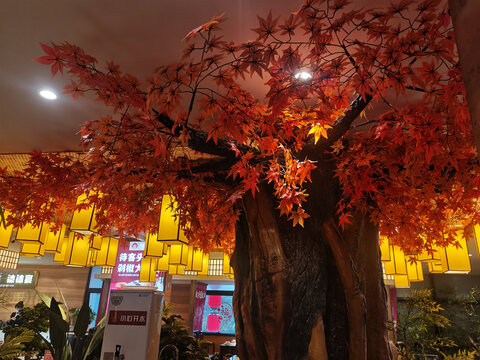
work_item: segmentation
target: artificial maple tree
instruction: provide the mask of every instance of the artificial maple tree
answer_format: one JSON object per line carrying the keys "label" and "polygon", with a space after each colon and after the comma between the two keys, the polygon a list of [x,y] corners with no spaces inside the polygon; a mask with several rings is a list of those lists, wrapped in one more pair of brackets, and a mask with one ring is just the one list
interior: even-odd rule
{"label": "artificial maple tree", "polygon": [[[441,0],[401,0],[381,9],[357,10],[346,0],[306,0],[298,12],[281,19],[271,15],[260,17],[255,40],[238,44],[224,40],[219,34],[222,15],[188,33],[185,39],[187,45],[180,62],[159,68],[143,87],[135,77],[123,73],[112,61],[100,67],[96,59],[70,43],[41,45],[46,54],[36,60],[51,67],[52,75],[66,71],[73,81],[64,89],[76,99],[90,92],[112,109],[112,115],[85,123],[81,131],[84,152],[74,155],[32,153],[27,169],[18,172],[1,169],[0,202],[11,214],[7,221],[17,226],[27,222],[62,221],[64,214],[95,203],[100,231],[107,234],[113,227],[121,234],[133,235],[157,229],[161,197],[166,193],[175,196],[179,218],[191,243],[205,250],[235,247],[232,262],[235,272],[235,313],[238,350],[242,359],[319,358],[326,355],[333,359],[391,359],[386,332],[386,311],[378,242],[379,232],[410,255],[454,243],[456,228],[478,223],[477,202],[480,178],[462,79],[446,4]],[[86,202],[75,205],[78,194],[88,194]],[[256,92],[247,90],[256,83]]]}

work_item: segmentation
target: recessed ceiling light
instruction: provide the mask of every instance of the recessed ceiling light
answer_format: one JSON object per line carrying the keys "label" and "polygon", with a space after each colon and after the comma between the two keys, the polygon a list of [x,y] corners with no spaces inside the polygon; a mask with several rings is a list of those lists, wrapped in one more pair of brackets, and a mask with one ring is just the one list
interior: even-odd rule
{"label": "recessed ceiling light", "polygon": [[54,100],[57,99],[57,95],[53,92],[49,90],[41,90],[40,92],[39,90],[39,95],[46,99],[50,100]]}
{"label": "recessed ceiling light", "polygon": [[299,71],[294,75],[295,79],[305,81],[309,80],[313,77],[312,74],[306,71]]}

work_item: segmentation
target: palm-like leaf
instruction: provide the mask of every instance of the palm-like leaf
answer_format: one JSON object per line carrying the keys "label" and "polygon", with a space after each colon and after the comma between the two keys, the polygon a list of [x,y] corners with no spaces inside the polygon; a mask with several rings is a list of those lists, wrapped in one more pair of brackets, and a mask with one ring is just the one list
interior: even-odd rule
{"label": "palm-like leaf", "polygon": [[0,347],[0,359],[5,360],[14,359],[18,357],[22,352],[24,348],[24,343],[32,341],[35,333],[31,330],[26,330],[19,335],[14,337],[6,336],[4,343]]}

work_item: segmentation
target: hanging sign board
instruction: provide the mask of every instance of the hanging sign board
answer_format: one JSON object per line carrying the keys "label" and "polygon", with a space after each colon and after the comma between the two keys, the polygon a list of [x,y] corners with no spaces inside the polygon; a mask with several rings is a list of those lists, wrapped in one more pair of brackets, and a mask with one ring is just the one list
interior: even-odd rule
{"label": "hanging sign board", "polygon": [[193,331],[202,331],[202,323],[204,311],[206,297],[207,291],[207,284],[197,281],[196,284],[195,301],[194,310]]}
{"label": "hanging sign board", "polygon": [[155,283],[147,283],[139,281],[140,265],[144,250],[145,242],[129,241],[121,241],[118,248],[116,265],[113,270],[112,275],[110,289],[121,289],[126,288],[152,286],[156,287],[158,291],[164,291],[164,281],[165,273],[161,272],[157,272]]}

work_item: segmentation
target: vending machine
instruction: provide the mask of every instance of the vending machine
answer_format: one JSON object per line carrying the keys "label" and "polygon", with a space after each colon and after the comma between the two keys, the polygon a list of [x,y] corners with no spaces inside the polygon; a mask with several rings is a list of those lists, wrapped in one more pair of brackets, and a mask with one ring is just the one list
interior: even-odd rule
{"label": "vending machine", "polygon": [[152,289],[130,289],[128,290],[111,290],[109,302],[102,348],[101,360],[156,360],[158,359],[163,301],[163,293],[157,291]]}

